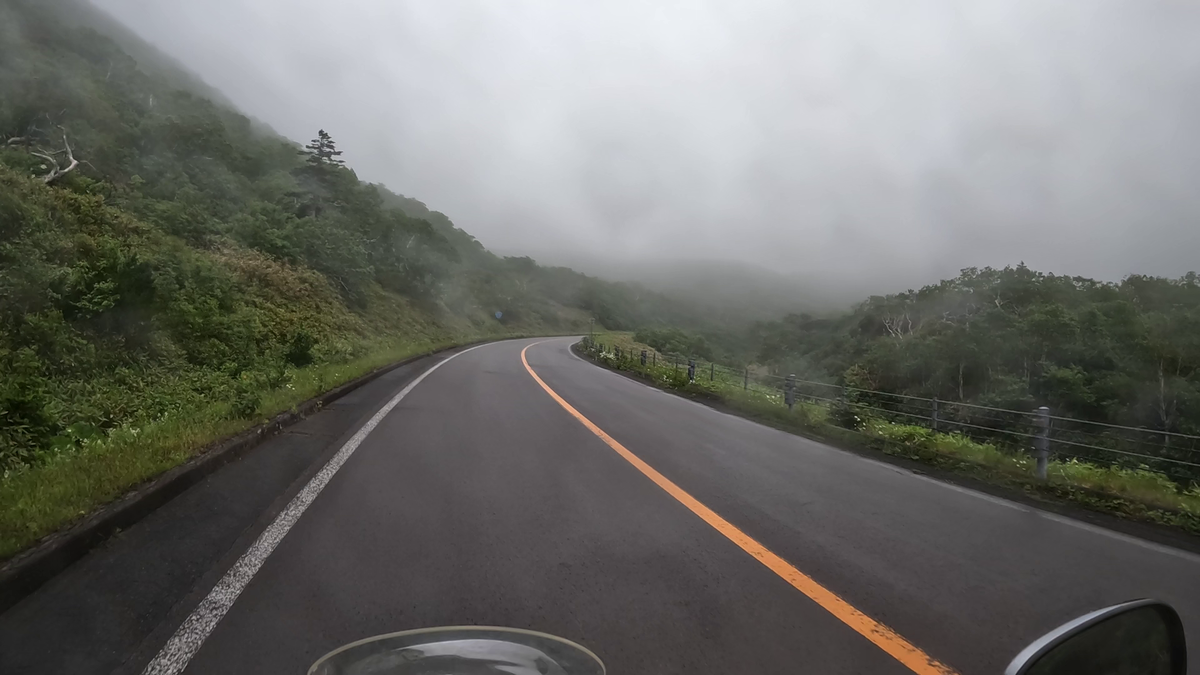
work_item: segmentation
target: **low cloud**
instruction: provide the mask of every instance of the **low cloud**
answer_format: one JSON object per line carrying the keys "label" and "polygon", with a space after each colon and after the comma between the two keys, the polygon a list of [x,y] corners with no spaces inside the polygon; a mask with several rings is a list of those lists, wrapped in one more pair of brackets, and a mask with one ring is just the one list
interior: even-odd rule
{"label": "low cloud", "polygon": [[607,3],[264,0],[95,0],[97,4],[220,89],[243,110],[297,141],[329,129],[360,176],[422,199],[494,248],[552,260],[585,254],[600,257],[728,259],[837,282],[870,280],[884,291],[930,281],[970,265],[1026,264],[1049,271],[1116,279],[1131,272],[1177,275],[1200,266],[1200,191],[1192,186],[1200,170],[1200,39],[1200,5],[1172,1],[920,0],[908,3],[869,1]]}

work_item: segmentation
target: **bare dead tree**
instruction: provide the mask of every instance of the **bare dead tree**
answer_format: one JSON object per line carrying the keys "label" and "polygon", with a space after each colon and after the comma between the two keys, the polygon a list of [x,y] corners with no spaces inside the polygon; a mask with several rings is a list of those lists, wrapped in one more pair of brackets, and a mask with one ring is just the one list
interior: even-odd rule
{"label": "bare dead tree", "polygon": [[[74,170],[82,163],[73,155],[73,150],[69,142],[66,130],[61,127],[64,150],[52,151],[39,148],[30,151],[30,154],[48,161],[48,173],[42,176],[43,183],[49,184]],[[60,164],[59,155],[65,155],[65,164]]]}
{"label": "bare dead tree", "polygon": [[882,317],[882,322],[891,337],[902,339],[906,336],[911,336],[914,331],[914,323],[909,313],[907,311],[900,315],[896,315],[889,313]]}
{"label": "bare dead tree", "polygon": [[898,331],[896,325],[896,319],[889,315],[882,317],[881,321],[891,337],[897,338],[902,337]]}

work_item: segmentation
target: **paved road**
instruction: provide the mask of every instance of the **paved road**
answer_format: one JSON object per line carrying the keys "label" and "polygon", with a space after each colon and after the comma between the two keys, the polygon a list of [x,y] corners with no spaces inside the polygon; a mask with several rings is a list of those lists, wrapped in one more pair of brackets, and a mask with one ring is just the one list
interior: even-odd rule
{"label": "paved road", "polygon": [[[191,660],[186,673],[302,673],[315,658],[338,645],[374,634],[434,625],[493,624],[547,631],[581,642],[603,657],[611,673],[907,673],[912,672],[737,546],[648,478],[552,399],[527,371],[519,355],[530,340],[485,345],[446,362],[422,381],[376,426],[291,528]],[[529,348],[527,361],[547,385],[601,430],[734,526],[926,653],[964,674],[998,673],[1024,643],[1076,614],[1135,597],[1154,596],[1176,605],[1194,636],[1200,628],[1200,558],[935,481],[755,424],[652,389],[579,360],[568,352],[569,339],[554,339]]]}

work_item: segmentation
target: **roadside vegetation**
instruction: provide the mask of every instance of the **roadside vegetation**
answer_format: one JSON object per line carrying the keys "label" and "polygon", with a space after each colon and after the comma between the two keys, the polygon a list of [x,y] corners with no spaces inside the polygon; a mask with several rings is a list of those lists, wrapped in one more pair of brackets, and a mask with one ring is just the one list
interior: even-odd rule
{"label": "roadside vegetation", "polygon": [[1046,404],[1058,415],[1175,433],[1200,434],[1200,276],[1193,272],[1176,279],[1132,275],[1117,283],[1040,273],[1021,265],[1004,269],[965,269],[959,276],[918,290],[867,299],[848,314],[832,317],[795,316],[756,325],[747,337],[749,361],[766,365],[779,374],[795,373],[803,379],[844,378],[852,367],[869,389],[1023,410]]}
{"label": "roadside vegetation", "polygon": [[[869,449],[928,464],[966,476],[1016,488],[1044,498],[1062,500],[1127,517],[1176,527],[1200,535],[1200,481],[1185,485],[1145,466],[1118,466],[1082,461],[1076,458],[1051,459],[1045,483],[1033,477],[1034,458],[1024,448],[1011,444],[981,441],[960,433],[937,432],[927,427],[900,423],[872,415],[863,408],[800,400],[789,411],[782,390],[754,385],[747,387],[741,378],[709,377],[708,363],[699,368],[693,381],[688,379],[687,360],[669,352],[664,354],[640,340],[631,332],[605,332],[584,340],[576,351],[604,366],[629,373],[658,387],[710,402],[772,426],[847,447]],[[643,349],[647,354],[647,364],[640,362]]]}
{"label": "roadside vegetation", "polygon": [[1025,411],[1045,405],[1061,416],[1180,434],[1200,435],[1200,277],[1194,272],[1175,279],[1132,275],[1117,283],[1044,273],[1019,265],[1002,269],[964,268],[959,276],[915,290],[869,298],[844,312],[824,315],[798,314],[723,331],[687,331],[678,326],[653,328],[638,332],[643,342],[660,349],[738,365],[752,364],[774,375],[796,374],[799,379],[848,384],[872,390]]}

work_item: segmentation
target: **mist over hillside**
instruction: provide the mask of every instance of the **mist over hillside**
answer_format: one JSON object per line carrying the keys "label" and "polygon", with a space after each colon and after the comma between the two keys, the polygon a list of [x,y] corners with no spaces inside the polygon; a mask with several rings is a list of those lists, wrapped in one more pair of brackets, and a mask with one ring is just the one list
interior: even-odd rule
{"label": "mist over hillside", "polygon": [[956,276],[961,268],[1026,264],[1036,269],[1117,282],[1129,273],[1177,277],[1192,269],[1200,240],[1200,200],[1189,179],[1200,166],[1200,141],[1192,131],[1200,106],[1193,80],[1200,65],[1200,4],[1173,2],[1046,2],[1042,0],[927,0],[903,9],[878,0],[767,2],[669,4],[652,11],[631,0],[584,4],[520,0],[473,3],[395,1],[241,0],[96,0],[133,29],[194,69],[246,111],[293,139],[306,139],[317,126],[329,130],[361,177],[421,198],[493,249],[550,260],[544,252],[614,259],[731,260],[868,294],[900,291]]}
{"label": "mist over hillside", "polygon": [[603,279],[634,282],[677,299],[704,308],[708,311],[746,321],[775,318],[791,313],[825,314],[846,311],[867,295],[900,290],[863,281],[851,284],[836,283],[819,275],[798,270],[787,273],[732,260],[708,259],[688,259],[674,256],[669,251],[656,258],[603,258],[577,254],[548,252],[531,254],[535,259],[550,264],[560,264]]}
{"label": "mist over hillside", "polygon": [[640,287],[600,280],[568,269],[540,266],[526,256],[495,256],[443,214],[377,184],[362,181],[342,156],[336,137],[317,127],[308,138],[288,140],[230,107],[187,71],[98,12],[77,0],[16,0],[0,5],[0,354],[0,469],[36,463],[127,429],[195,421],[195,415],[216,426],[273,412],[294,382],[314,369],[329,368],[340,377],[417,349],[492,336],[584,332],[593,322],[616,330],[670,323],[703,330],[704,313]]}

